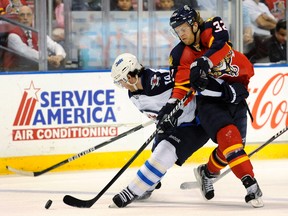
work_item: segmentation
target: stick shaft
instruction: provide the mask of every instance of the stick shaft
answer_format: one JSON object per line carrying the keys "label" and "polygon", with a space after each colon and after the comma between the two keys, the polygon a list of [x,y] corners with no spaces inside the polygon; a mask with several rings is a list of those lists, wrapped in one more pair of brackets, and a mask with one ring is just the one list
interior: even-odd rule
{"label": "stick shaft", "polygon": [[[248,154],[248,157],[250,157],[252,156],[266,146],[271,143],[280,136],[288,130],[288,126],[286,126],[286,127],[273,136],[268,140],[264,143],[262,144],[254,150]],[[198,188],[199,186],[199,185],[196,181],[193,181],[189,182],[183,182],[180,186],[180,188],[185,190],[186,189]],[[221,179],[228,174],[232,170],[229,168],[226,170],[217,177],[213,182],[214,183],[215,183]]]}
{"label": "stick shaft", "polygon": [[129,160],[118,172],[109,182],[97,195],[93,200],[92,206],[112,185],[124,172],[140,154],[149,144],[154,138],[156,135],[158,131],[156,130],[146,141],[138,150]]}
{"label": "stick shaft", "polygon": [[[81,208],[90,208],[111,186],[124,172],[139,155],[149,144],[160,130],[160,128],[157,128],[153,133],[138,150],[129,160],[118,172],[107,184],[95,197],[89,200],[81,200],[72,196],[68,195],[64,195],[63,202],[68,205]],[[171,118],[183,105],[187,99],[191,96],[193,92],[191,88],[180,102],[179,101],[175,107],[167,117],[165,120]]]}
{"label": "stick shaft", "polygon": [[28,171],[18,170],[12,167],[8,166],[6,166],[7,169],[18,174],[32,176],[36,177],[48,172],[54,169],[73,161],[96,150],[124,137],[133,133],[153,123],[153,121],[148,121],[148,122],[141,124],[127,131],[120,134],[119,135],[101,143],[102,144],[97,145],[79,153],[68,158],[43,170],[34,172]]}

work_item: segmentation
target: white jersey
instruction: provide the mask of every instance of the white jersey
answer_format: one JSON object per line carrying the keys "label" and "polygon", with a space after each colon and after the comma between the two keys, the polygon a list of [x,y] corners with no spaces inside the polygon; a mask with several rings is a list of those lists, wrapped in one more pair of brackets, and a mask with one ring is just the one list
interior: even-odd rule
{"label": "white jersey", "polygon": [[[140,168],[137,172],[136,176],[130,183],[128,187],[134,194],[140,197],[143,195],[145,197],[145,192],[150,193],[149,191],[153,191],[167,171],[170,168],[175,164],[181,166],[191,155],[205,144],[209,139],[209,137],[203,129],[199,122],[195,121],[196,97],[194,97],[183,109],[183,114],[179,117],[177,122],[179,127],[175,127],[171,134],[160,133],[156,135],[152,148],[152,154]],[[164,70],[144,69],[139,76],[141,77],[141,83],[144,89],[133,92],[128,91],[130,99],[141,112],[147,115],[151,119],[155,120],[161,108],[166,105],[171,96],[174,85],[174,81],[169,70]]]}
{"label": "white jersey", "polygon": [[[145,69],[141,76],[141,80],[144,90],[139,90],[135,92],[129,92],[130,99],[139,110],[145,114],[151,119],[156,120],[157,115],[160,110],[167,102],[171,96],[172,90],[174,84],[173,79],[170,74],[170,71],[161,69],[162,70]],[[196,102],[195,98],[184,107],[182,115],[178,119],[178,126],[183,123],[188,123],[193,121],[195,117]]]}

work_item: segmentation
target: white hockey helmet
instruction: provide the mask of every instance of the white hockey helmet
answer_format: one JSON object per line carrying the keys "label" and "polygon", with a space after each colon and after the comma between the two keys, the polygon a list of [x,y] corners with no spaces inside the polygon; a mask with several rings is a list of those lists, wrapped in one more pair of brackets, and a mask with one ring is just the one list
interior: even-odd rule
{"label": "white hockey helmet", "polygon": [[141,70],[143,66],[140,64],[135,56],[129,53],[123,53],[116,58],[112,66],[111,75],[112,79],[114,80],[114,84],[120,87],[122,87],[122,85],[118,82],[120,81],[124,81],[125,83],[129,83],[128,82],[127,76],[129,72],[134,72],[136,69],[136,72]]}

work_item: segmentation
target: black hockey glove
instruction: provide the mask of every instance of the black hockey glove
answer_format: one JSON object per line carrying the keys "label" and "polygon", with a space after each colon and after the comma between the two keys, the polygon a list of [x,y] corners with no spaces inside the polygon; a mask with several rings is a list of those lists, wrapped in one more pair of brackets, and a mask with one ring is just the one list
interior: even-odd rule
{"label": "black hockey glove", "polygon": [[190,83],[191,87],[197,91],[204,91],[207,86],[209,81],[208,80],[207,75],[209,71],[209,69],[213,66],[209,59],[207,57],[203,56],[203,57],[197,59],[191,64],[190,69]]}
{"label": "black hockey glove", "polygon": [[225,102],[237,104],[244,100],[245,99],[249,96],[249,93],[243,84],[239,83],[234,83],[230,85],[224,82],[222,83],[223,91],[223,95],[222,95]]}
{"label": "black hockey glove", "polygon": [[158,138],[159,136],[164,137],[164,136],[166,137],[170,135],[174,132],[174,128],[177,126],[178,118],[184,112],[182,111],[184,110],[180,109],[172,116],[168,119],[167,118],[167,117],[172,111],[176,106],[178,104],[178,100],[174,101],[176,102],[170,103],[166,103],[166,105],[162,107],[162,108],[159,112],[157,118],[156,118],[158,122],[156,127],[161,130],[158,133]]}

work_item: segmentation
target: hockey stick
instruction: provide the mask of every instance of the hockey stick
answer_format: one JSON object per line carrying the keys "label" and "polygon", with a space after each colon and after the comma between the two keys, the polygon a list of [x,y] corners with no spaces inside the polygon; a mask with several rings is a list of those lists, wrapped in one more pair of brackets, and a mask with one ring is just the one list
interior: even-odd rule
{"label": "hockey stick", "polygon": [[[248,157],[250,157],[252,156],[266,146],[272,142],[287,131],[288,130],[288,126],[287,126],[273,136],[268,140],[264,143],[248,154]],[[192,181],[194,182],[183,182],[180,186],[180,188],[184,190],[189,189],[191,189],[199,187],[199,184],[195,181],[196,182]],[[229,167],[228,169],[218,176],[213,182],[213,184],[220,180],[221,179],[228,174],[231,170]]]}
{"label": "hockey stick", "polygon": [[[156,135],[161,129],[159,128],[158,127],[139,149],[129,160],[118,172],[109,182],[95,197],[89,200],[81,200],[72,196],[68,195],[64,195],[63,202],[68,205],[75,207],[82,208],[90,208],[110,187],[123,173],[139,155],[149,144],[154,138]],[[170,119],[184,104],[186,100],[190,97],[193,92],[191,88],[187,93],[181,101],[179,101],[175,107],[167,117],[165,120]]]}
{"label": "hockey stick", "polygon": [[39,176],[45,173],[61,166],[77,159],[83,156],[111,143],[122,138],[139,130],[153,123],[153,121],[148,121],[148,122],[141,124],[127,131],[122,133],[115,137],[113,137],[110,139],[100,144],[90,148],[75,155],[58,163],[43,170],[34,172],[32,171],[26,171],[13,168],[14,167],[6,166],[6,167],[8,170],[13,172],[17,174],[29,176],[35,176],[33,177]]}

